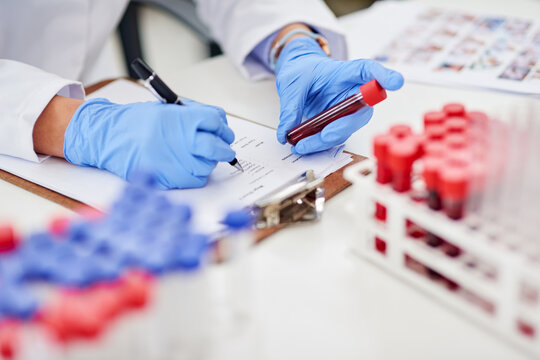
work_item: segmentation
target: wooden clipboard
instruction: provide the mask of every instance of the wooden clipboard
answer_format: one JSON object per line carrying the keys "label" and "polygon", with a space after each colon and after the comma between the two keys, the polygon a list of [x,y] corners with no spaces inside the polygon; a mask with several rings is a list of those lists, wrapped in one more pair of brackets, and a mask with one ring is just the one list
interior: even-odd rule
{"label": "wooden clipboard", "polygon": [[[12,174],[0,169],[0,179],[8,182],[37,195],[74,211],[80,211],[80,209],[88,206],[76,200]],[[365,157],[351,153],[353,161],[328,176],[324,179],[325,197],[328,200],[349,186],[351,183],[344,179],[343,172],[347,167],[365,159]],[[283,228],[283,226],[278,226],[273,228],[258,230],[256,236],[256,241],[258,242]],[[112,79],[100,82],[90,86],[85,89],[87,94],[91,93],[116,80]]]}

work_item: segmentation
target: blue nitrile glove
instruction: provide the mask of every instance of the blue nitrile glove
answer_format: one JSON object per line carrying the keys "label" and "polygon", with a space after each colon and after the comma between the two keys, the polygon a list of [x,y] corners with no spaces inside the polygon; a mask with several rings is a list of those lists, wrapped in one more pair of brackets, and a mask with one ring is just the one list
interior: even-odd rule
{"label": "blue nitrile glove", "polygon": [[[289,42],[282,50],[276,64],[276,83],[281,105],[280,121],[277,131],[277,138],[280,143],[285,144],[287,132],[302,122],[303,115],[307,120],[342,100],[359,91],[359,86],[375,78],[387,90],[396,90],[402,87],[404,80],[400,73],[386,68],[372,60],[339,61],[329,58],[324,52],[316,41],[307,37],[300,37]],[[355,113],[337,120],[327,126],[319,133],[301,140],[292,149],[293,153],[302,154],[313,153],[331,148],[344,142],[356,131],[365,125],[371,118],[373,111],[372,107],[367,107]]]}
{"label": "blue nitrile glove", "polygon": [[107,170],[129,181],[133,176],[141,171],[148,171],[155,175],[159,184],[163,189],[200,187],[205,185],[208,177],[219,161],[230,161],[236,156],[230,145],[234,139],[234,134],[227,124],[225,112],[220,108],[186,100],[184,106],[154,102],[143,102],[124,105],[116,104],[102,98],[87,101],[76,110],[65,132],[64,155],[69,162],[79,165],[96,167]]}

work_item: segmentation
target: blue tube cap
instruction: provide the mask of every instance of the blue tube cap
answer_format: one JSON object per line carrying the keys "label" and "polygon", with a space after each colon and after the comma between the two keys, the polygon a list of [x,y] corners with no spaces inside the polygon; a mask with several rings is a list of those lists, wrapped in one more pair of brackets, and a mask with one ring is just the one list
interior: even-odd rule
{"label": "blue tube cap", "polygon": [[254,222],[254,218],[248,211],[244,210],[237,211],[232,211],[228,213],[222,223],[228,226],[229,228],[238,230],[241,229],[246,229],[252,226]]}

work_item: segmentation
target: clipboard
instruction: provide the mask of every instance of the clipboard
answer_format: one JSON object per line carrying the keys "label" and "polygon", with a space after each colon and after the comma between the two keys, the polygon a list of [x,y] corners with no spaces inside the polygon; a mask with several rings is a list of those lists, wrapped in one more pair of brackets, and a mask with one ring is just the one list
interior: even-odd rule
{"label": "clipboard", "polygon": [[[81,202],[17,176],[0,169],[0,179],[8,182],[12,184],[71,210],[77,211],[89,206]],[[352,156],[352,161],[333,173],[324,178],[323,184],[325,191],[325,197],[326,201],[330,199],[351,185],[343,176],[344,169],[367,158],[347,152]],[[261,241],[269,236],[285,227],[283,225],[270,228],[262,229],[257,230],[255,237],[257,242]],[[109,79],[97,83],[85,88],[86,94],[90,94],[95,91],[116,80],[117,79]]]}

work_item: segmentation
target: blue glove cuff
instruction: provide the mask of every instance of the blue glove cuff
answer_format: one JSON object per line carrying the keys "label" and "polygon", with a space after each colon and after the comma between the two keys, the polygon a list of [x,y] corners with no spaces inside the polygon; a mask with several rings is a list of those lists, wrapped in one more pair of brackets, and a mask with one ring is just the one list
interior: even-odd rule
{"label": "blue glove cuff", "polygon": [[72,117],[65,132],[64,139],[63,151],[65,159],[69,162],[77,165],[90,166],[98,166],[98,149],[92,146],[92,142],[85,141],[86,137],[90,136],[92,129],[91,122],[96,120],[92,119],[96,111],[95,106],[99,109],[117,105],[104,98],[98,98],[85,101],[76,111]]}
{"label": "blue glove cuff", "polygon": [[303,34],[316,41],[319,46],[326,55],[329,56],[331,55],[330,48],[328,42],[322,35],[309,31],[302,29],[295,29],[288,33],[271,49],[269,57],[269,65],[271,70],[275,72],[277,60],[282,50],[289,39],[293,36],[299,34]]}

